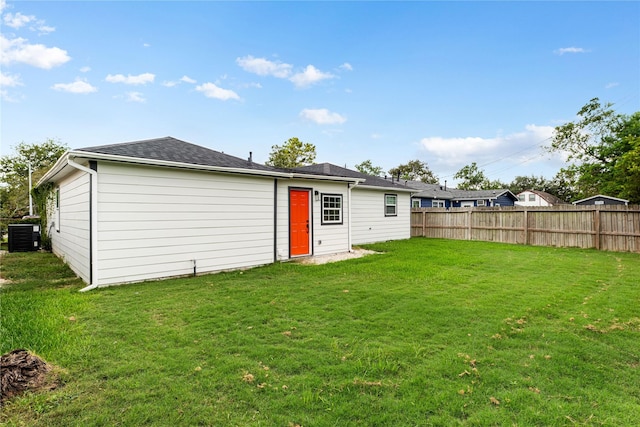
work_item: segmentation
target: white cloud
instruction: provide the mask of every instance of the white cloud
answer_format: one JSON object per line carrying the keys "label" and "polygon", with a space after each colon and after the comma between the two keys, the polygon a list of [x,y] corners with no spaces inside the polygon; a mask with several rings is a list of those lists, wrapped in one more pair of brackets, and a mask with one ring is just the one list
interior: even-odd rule
{"label": "white cloud", "polygon": [[346,62],[339,67],[339,68],[346,71],[352,71],[353,69],[353,67],[348,63]]}
{"label": "white cloud", "polygon": [[0,71],[0,97],[3,101],[12,102],[18,102],[18,99],[13,97],[6,88],[21,86],[23,85],[19,75],[13,75],[6,73]]}
{"label": "white cloud", "polygon": [[268,60],[264,58],[256,58],[250,55],[245,56],[247,57],[237,58],[236,63],[243,69],[248,72],[263,76],[271,76],[279,78],[286,78],[290,76],[292,68],[292,65],[284,63]]}
{"label": "white cloud", "polygon": [[39,32],[44,34],[49,33],[55,31],[55,27],[47,26],[43,20],[38,20],[35,16],[31,15],[25,15],[19,12],[15,13],[8,13],[3,16],[3,23],[9,27],[16,29],[19,29],[28,25],[30,30]]}
{"label": "white cloud", "polygon": [[193,79],[192,79],[185,75],[177,81],[166,81],[161,84],[166,87],[173,87],[179,85],[179,84],[184,82],[185,83],[193,84],[197,83],[197,81]]}
{"label": "white cloud", "polygon": [[149,73],[145,73],[135,76],[130,75],[125,76],[121,74],[114,75],[108,74],[105,80],[111,83],[122,83],[132,85],[144,85],[148,83],[153,83],[156,75]]}
{"label": "white cloud", "polygon": [[85,66],[79,69],[80,72],[85,73],[91,71],[91,68],[87,66]]}
{"label": "white cloud", "polygon": [[425,137],[420,142],[420,147],[429,154],[431,158],[435,159],[434,165],[438,164],[449,168],[459,168],[472,162],[480,164],[495,161],[499,159],[522,160],[531,156],[532,152],[539,153],[541,148],[553,134],[554,127],[548,126],[526,125],[524,131],[505,135],[498,135],[492,138],[474,137],[455,137],[451,138],[435,137]]}
{"label": "white cloud", "polygon": [[6,7],[6,0],[0,0],[0,14]]}
{"label": "white cloud", "polygon": [[55,27],[47,26],[42,23],[35,28],[35,29],[41,33],[41,34],[45,34],[50,33],[55,31]]}
{"label": "white cloud", "polygon": [[7,73],[1,72],[0,73],[0,87],[11,87],[22,86],[22,83],[19,75],[12,75]]}
{"label": "white cloud", "polygon": [[248,83],[244,83],[237,85],[240,87],[244,89],[254,88],[257,89],[261,89],[262,87],[263,86],[259,83],[254,82],[250,82]]}
{"label": "white cloud", "polygon": [[52,89],[65,92],[77,94],[86,94],[96,92],[98,89],[82,79],[78,78],[72,83],[60,83],[52,85]]}
{"label": "white cloud", "polygon": [[226,101],[226,100],[233,99],[239,100],[240,98],[235,92],[231,90],[225,89],[219,87],[213,83],[205,83],[196,87],[196,90],[203,93],[206,97],[218,99]]}
{"label": "white cloud", "polygon": [[610,82],[605,85],[605,89],[610,89],[619,86],[619,83],[617,82]]}
{"label": "white cloud", "polygon": [[146,99],[144,98],[142,93],[138,92],[130,92],[126,93],[126,101],[128,102],[132,102],[145,103]]}
{"label": "white cloud", "polygon": [[562,55],[566,53],[584,53],[589,52],[583,48],[575,47],[568,47],[566,48],[560,48],[554,51],[554,53],[558,55]]}
{"label": "white cloud", "polygon": [[300,113],[300,117],[305,119],[322,125],[331,124],[341,124],[346,122],[346,118],[337,113],[331,112],[326,109],[303,109]]}
{"label": "white cloud", "polygon": [[55,47],[50,48],[40,44],[29,44],[27,39],[20,38],[8,39],[0,34],[0,62],[4,65],[9,65],[15,63],[24,63],[39,68],[46,69],[50,69],[68,62],[71,58],[65,50]]}
{"label": "white cloud", "polygon": [[303,72],[293,75],[289,80],[293,82],[296,87],[306,87],[319,82],[323,80],[334,78],[335,76],[329,73],[325,73],[316,68],[312,65],[308,65]]}
{"label": "white cloud", "polygon": [[8,13],[3,16],[3,20],[6,25],[12,28],[17,29],[22,27],[26,25],[31,22],[35,21],[35,16],[31,15],[27,16],[22,14],[19,12],[15,14]]}

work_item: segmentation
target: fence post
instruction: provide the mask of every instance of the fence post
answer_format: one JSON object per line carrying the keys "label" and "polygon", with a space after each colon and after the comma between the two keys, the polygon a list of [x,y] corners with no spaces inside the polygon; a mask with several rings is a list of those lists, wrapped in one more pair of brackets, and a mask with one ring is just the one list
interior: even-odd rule
{"label": "fence post", "polygon": [[426,237],[426,210],[422,212],[422,237]]}
{"label": "fence post", "polygon": [[467,222],[468,220],[467,229],[467,234],[468,232],[467,240],[472,240],[472,223],[471,219],[472,211],[473,208],[469,207],[468,209]]}
{"label": "fence post", "polygon": [[600,239],[601,241],[600,235],[601,231],[600,216],[600,207],[599,205],[595,207],[594,221],[595,241],[595,249],[599,250],[600,248]]}
{"label": "fence post", "polygon": [[528,211],[525,207],[523,212],[524,216],[523,220],[524,238],[524,245],[528,245],[529,244],[528,227]]}

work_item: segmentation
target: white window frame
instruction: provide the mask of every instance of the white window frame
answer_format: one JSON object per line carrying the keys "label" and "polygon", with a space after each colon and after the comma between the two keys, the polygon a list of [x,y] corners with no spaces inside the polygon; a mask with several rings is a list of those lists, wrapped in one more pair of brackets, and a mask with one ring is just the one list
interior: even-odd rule
{"label": "white window frame", "polygon": [[479,199],[481,200],[477,200],[477,205],[478,207],[482,207],[486,206],[485,200],[483,199]]}
{"label": "white window frame", "polygon": [[412,208],[420,208],[421,203],[420,199],[412,199]]}
{"label": "white window frame", "polygon": [[445,201],[443,200],[432,200],[432,207],[437,208],[444,208],[445,206]]}
{"label": "white window frame", "polygon": [[536,201],[536,195],[534,194],[529,194],[528,200],[529,202],[533,202]]}
{"label": "white window frame", "polygon": [[[397,211],[398,203],[398,196],[399,195],[395,194],[388,193],[384,195],[384,209],[385,217],[393,216],[397,216],[398,215]],[[393,198],[393,203],[389,202],[391,197]]]}
{"label": "white window frame", "polygon": [[55,193],[55,231],[59,233],[60,231],[60,189],[61,188],[57,187]]}
{"label": "white window frame", "polygon": [[329,194],[321,193],[321,225],[336,225],[343,224],[343,194]]}

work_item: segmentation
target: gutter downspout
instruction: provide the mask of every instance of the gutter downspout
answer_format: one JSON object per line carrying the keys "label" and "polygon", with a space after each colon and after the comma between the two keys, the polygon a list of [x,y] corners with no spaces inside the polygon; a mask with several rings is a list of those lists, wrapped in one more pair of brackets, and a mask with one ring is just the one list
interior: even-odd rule
{"label": "gutter downspout", "polygon": [[351,183],[348,183],[348,201],[349,205],[348,222],[348,251],[353,253],[352,242],[352,205],[353,207],[352,200],[352,196],[351,192],[352,188],[358,185],[359,183],[358,181],[354,182],[352,187]]}
{"label": "gutter downspout", "polygon": [[98,192],[98,176],[97,171],[86,167],[68,158],[66,163],[70,166],[86,173],[90,174],[90,198],[91,202],[90,211],[90,243],[91,247],[90,251],[91,263],[91,283],[86,287],[81,289],[80,292],[85,292],[94,289],[98,287],[97,272],[97,241],[98,243],[97,234],[98,220],[97,216],[98,200],[97,196]]}

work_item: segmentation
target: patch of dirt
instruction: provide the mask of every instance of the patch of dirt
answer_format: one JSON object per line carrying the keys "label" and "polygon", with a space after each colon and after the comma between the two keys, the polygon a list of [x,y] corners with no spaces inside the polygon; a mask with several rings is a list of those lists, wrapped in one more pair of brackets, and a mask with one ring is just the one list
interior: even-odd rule
{"label": "patch of dirt", "polygon": [[5,354],[0,357],[0,403],[4,401],[27,391],[50,390],[54,389],[59,385],[57,376],[53,367],[37,356],[23,349],[18,349]]}
{"label": "patch of dirt", "polygon": [[310,264],[315,265],[341,261],[351,259],[359,258],[364,256],[379,253],[374,251],[363,249],[355,249],[350,252],[314,256],[302,258],[296,261],[302,264]]}
{"label": "patch of dirt", "polygon": [[[1,277],[0,278],[0,289],[3,285],[11,283],[10,281]],[[1,259],[7,252],[8,251],[0,250],[0,262],[1,260]]]}

